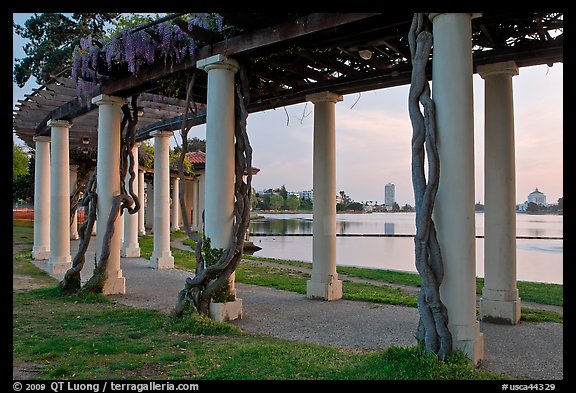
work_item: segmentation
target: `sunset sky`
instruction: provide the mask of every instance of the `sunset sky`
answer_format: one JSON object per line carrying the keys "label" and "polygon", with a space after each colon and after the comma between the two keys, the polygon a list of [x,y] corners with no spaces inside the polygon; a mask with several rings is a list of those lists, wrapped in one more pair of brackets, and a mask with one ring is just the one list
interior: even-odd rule
{"label": "sunset sky", "polygon": [[[344,96],[344,100],[336,105],[337,191],[343,190],[354,200],[384,202],[384,184],[391,182],[395,184],[397,202],[401,205],[414,203],[410,169],[411,153],[410,143],[412,131],[407,109],[408,85]],[[548,203],[555,203],[563,194],[563,63],[555,63],[553,67],[539,66],[520,68],[519,75],[513,78],[515,117],[516,169],[516,201],[521,204],[536,187],[546,195]],[[302,191],[312,189],[313,105],[305,103],[253,114],[248,117],[248,132],[253,149],[253,165],[262,170],[253,179],[253,186],[258,191],[283,185],[290,191]],[[475,120],[475,167],[476,201],[484,202],[484,81],[477,75],[473,75]],[[13,106],[36,86],[32,79],[21,89],[13,83]],[[13,58],[24,58],[22,39],[13,32]],[[205,138],[205,126],[196,126],[189,133],[189,137]],[[21,25],[31,14],[14,14],[14,21]],[[23,143],[14,134],[14,141],[19,144]]]}

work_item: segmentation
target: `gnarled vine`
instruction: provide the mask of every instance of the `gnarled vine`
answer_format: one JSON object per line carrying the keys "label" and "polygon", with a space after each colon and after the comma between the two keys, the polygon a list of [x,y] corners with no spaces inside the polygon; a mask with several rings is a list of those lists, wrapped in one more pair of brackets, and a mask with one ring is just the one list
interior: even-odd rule
{"label": "gnarled vine", "polygon": [[[436,235],[432,213],[439,181],[440,165],[436,144],[435,115],[434,103],[430,96],[430,89],[426,75],[426,67],[432,47],[432,34],[429,30],[427,21],[423,13],[415,13],[408,37],[411,54],[412,67],[411,83],[409,93],[409,114],[413,128],[412,147],[412,179],[415,199],[416,217],[415,256],[416,267],[422,278],[422,285],[418,299],[418,308],[420,316],[416,337],[419,341],[424,342],[427,350],[432,351],[442,358],[452,352],[452,337],[448,327],[448,316],[446,308],[440,298],[439,288],[444,276],[441,251]],[[428,166],[428,183],[424,171],[424,161],[426,155]],[[424,109],[424,115],[420,109],[420,104]]]}

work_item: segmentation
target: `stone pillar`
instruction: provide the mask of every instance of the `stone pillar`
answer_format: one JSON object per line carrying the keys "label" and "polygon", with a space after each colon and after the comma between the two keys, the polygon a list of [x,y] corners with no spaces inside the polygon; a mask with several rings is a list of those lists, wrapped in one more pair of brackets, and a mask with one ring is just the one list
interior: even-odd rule
{"label": "stone pillar", "polygon": [[138,195],[140,203],[140,209],[137,214],[138,216],[138,235],[146,235],[145,228],[145,219],[144,212],[145,208],[144,175],[144,170],[138,170]]}
{"label": "stone pillar", "polygon": [[91,236],[96,236],[96,232],[97,220],[94,220],[94,224],[92,230]]}
{"label": "stone pillar", "polygon": [[342,298],[342,281],[338,279],[338,275],[336,271],[336,145],[335,124],[335,104],[342,100],[342,96],[327,92],[322,92],[306,96],[306,100],[314,103],[313,187],[314,191],[313,222],[313,265],[311,279],[307,281],[307,297],[328,300],[336,300]]}
{"label": "stone pillar", "polygon": [[34,216],[34,243],[32,253],[32,258],[39,260],[48,260],[50,256],[50,183],[51,179],[50,174],[51,170],[50,159],[50,136],[34,136],[36,150],[35,157]]}
{"label": "stone pillar", "polygon": [[[98,105],[98,140],[97,163],[97,187],[98,201],[96,214],[99,225],[96,237],[96,257],[98,262],[103,251],[103,247],[108,224],[108,220],[112,209],[113,199],[120,194],[120,140],[121,106],[126,103],[126,99],[102,94],[93,98],[92,103]],[[110,241],[110,252],[106,266],[103,293],[108,294],[125,294],[125,279],[122,275],[120,260],[121,233],[120,229],[121,223],[119,214],[114,223],[114,231]]]}
{"label": "stone pillar", "polygon": [[192,222],[193,230],[200,232],[204,231],[203,230],[203,221],[202,216],[204,209],[204,183],[205,176],[200,174],[193,183],[193,199]]}
{"label": "stone pillar", "polygon": [[[121,249],[121,256],[126,257],[140,257],[140,251],[138,239],[138,212],[132,214],[128,213],[128,209],[124,209],[124,237]],[[132,185],[133,186],[132,191],[137,195],[139,190],[138,175],[138,149],[139,143],[135,143],[132,150],[135,164],[134,168],[135,178]],[[130,172],[126,171],[125,182],[126,192],[129,193]],[[144,208],[141,205],[139,211]],[[142,203],[141,198],[138,202]],[[134,203],[131,207],[135,207]]]}
{"label": "stone pillar", "polygon": [[515,174],[514,115],[512,77],[518,74],[518,68],[514,61],[478,66],[478,72],[485,81],[485,204],[484,271],[484,284],[480,306],[480,314],[483,321],[510,324],[517,324],[521,316],[521,304],[516,283],[516,251]]}
{"label": "stone pillar", "polygon": [[145,228],[150,230],[153,234],[154,216],[154,186],[153,182],[147,182],[146,185],[146,199],[147,199],[146,203],[145,224]]}
{"label": "stone pillar", "polygon": [[234,197],[234,130],[235,126],[234,109],[234,75],[238,69],[238,63],[234,60],[221,55],[217,55],[198,61],[197,67],[205,70],[208,74],[207,112],[206,123],[206,160],[205,209],[205,235],[211,239],[212,247],[226,249],[230,244],[232,238]]}
{"label": "stone pillar", "polygon": [[441,299],[448,309],[449,330],[452,334],[454,348],[462,349],[473,363],[477,364],[483,357],[483,338],[476,316],[475,217],[474,150],[473,89],[472,79],[471,13],[438,13],[428,15],[433,24],[434,50],[432,69],[432,93],[436,108],[437,141],[440,164],[440,174],[439,185],[433,214],[444,264],[444,279],[440,288]]}
{"label": "stone pillar", "polygon": [[170,209],[169,190],[170,184],[169,161],[169,138],[173,135],[173,131],[154,131],[150,135],[154,137],[154,220],[153,224],[154,232],[154,246],[152,255],[150,261],[150,267],[158,269],[168,269],[174,267],[174,259],[171,253],[170,246]]}
{"label": "stone pillar", "polygon": [[70,121],[60,120],[50,120],[47,124],[51,129],[50,195],[50,254],[48,265],[50,273],[64,273],[70,268],[72,263],[70,251],[70,194],[69,171],[69,129],[71,125]]}
{"label": "stone pillar", "polygon": [[172,186],[172,195],[171,218],[171,230],[176,231],[180,229],[179,224],[179,203],[180,205],[179,198],[179,177],[174,177],[176,178],[171,178]]}
{"label": "stone pillar", "polygon": [[186,212],[182,212],[187,215],[189,225],[192,226],[192,212],[194,208],[193,203],[193,190],[194,180],[185,180],[186,182],[185,196]]}
{"label": "stone pillar", "polygon": [[[208,74],[207,108],[206,121],[206,160],[205,209],[205,236],[209,237],[213,248],[221,248],[226,249],[231,245],[234,220],[234,182],[235,178],[234,161],[235,154],[234,149],[235,111],[234,103],[235,97],[234,75],[239,70],[239,65],[235,60],[222,55],[215,55],[197,62],[197,67],[205,70]],[[228,311],[214,310],[211,305],[211,316],[217,320],[224,318],[228,320],[238,319],[242,317],[242,299],[237,299],[229,306],[223,307]],[[235,296],[234,279],[234,273],[230,277],[230,293]]]}
{"label": "stone pillar", "polygon": [[[70,185],[70,196],[72,196],[76,190],[77,176],[78,165],[70,165],[69,171]],[[79,238],[78,230],[77,211],[74,211],[72,221],[70,227],[70,240],[78,240]]]}

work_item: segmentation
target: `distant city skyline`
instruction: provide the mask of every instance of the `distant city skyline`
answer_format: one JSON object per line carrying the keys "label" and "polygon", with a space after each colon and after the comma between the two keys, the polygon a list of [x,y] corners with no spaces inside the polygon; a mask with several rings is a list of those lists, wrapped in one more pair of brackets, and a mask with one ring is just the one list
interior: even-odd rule
{"label": "distant city skyline", "polygon": [[[414,206],[411,172],[411,142],[412,130],[407,109],[408,85],[343,96],[343,102],[336,104],[336,183],[336,191],[344,190],[354,201],[384,201],[383,185],[389,181],[395,184],[396,202],[401,206],[407,203]],[[556,63],[551,67],[543,66],[521,67],[518,76],[513,77],[516,156],[516,203],[522,203],[536,187],[547,195],[548,203],[555,203],[563,194],[563,63]],[[313,103],[302,103],[281,108],[250,114],[247,123],[248,133],[253,149],[253,165],[261,169],[253,179],[253,187],[257,190],[284,186],[291,191],[312,190],[313,126]],[[473,77],[475,145],[475,202],[484,203],[484,81],[476,73]],[[33,77],[22,89],[13,83],[13,104],[37,87]],[[25,57],[22,47],[26,43],[13,30],[13,58]],[[205,125],[192,127],[188,138],[197,137],[205,139]],[[21,25],[33,14],[12,14],[16,23]],[[180,143],[179,132],[171,140],[172,147]],[[24,144],[14,133],[13,139],[16,144]]]}

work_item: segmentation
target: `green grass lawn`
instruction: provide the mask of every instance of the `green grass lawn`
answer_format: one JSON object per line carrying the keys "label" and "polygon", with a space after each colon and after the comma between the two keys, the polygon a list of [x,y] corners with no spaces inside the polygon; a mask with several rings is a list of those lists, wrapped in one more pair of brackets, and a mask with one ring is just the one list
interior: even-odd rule
{"label": "green grass lawn", "polygon": [[[31,261],[30,249],[13,254],[13,273],[25,275],[49,287],[15,293],[13,297],[13,364],[30,363],[39,365],[38,379],[256,379],[275,379],[330,380],[334,379],[379,380],[422,380],[507,379],[507,376],[486,372],[470,365],[459,351],[442,363],[418,347],[394,347],[381,351],[358,350],[290,341],[241,332],[230,324],[215,322],[202,316],[191,314],[182,319],[174,320],[158,311],[138,309],[118,304],[101,295],[79,296],[63,296],[55,280],[39,269]],[[304,293],[308,274],[242,262],[236,272],[236,280],[243,282],[280,288]],[[359,297],[377,302],[395,302],[399,299],[407,305],[413,300],[397,289],[356,283],[344,282],[344,291],[349,298]],[[192,270],[196,267],[193,253],[172,248],[177,266]],[[151,236],[141,236],[140,242],[142,256],[152,253],[153,241]],[[22,235],[29,227],[13,232]]]}
{"label": "green grass lawn", "polygon": [[104,296],[64,297],[56,286],[17,294],[13,298],[13,364],[32,363],[39,365],[39,379],[202,379],[225,380],[276,380],[280,379],[313,380],[351,379],[360,380],[451,380],[508,379],[503,375],[486,372],[471,366],[462,354],[456,353],[441,363],[432,355],[417,347],[395,347],[382,351],[357,350],[289,341],[242,332],[232,326],[195,315],[176,321],[157,311],[132,308],[109,301]]}

